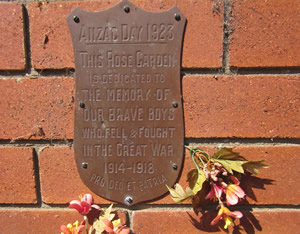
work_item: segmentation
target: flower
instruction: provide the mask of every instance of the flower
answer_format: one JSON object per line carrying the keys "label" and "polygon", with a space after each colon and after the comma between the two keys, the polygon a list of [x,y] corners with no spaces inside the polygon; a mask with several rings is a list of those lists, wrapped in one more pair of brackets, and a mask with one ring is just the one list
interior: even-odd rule
{"label": "flower", "polygon": [[245,194],[245,193],[239,186],[239,182],[237,178],[233,176],[231,176],[232,181],[236,184],[231,184],[227,186],[226,191],[226,197],[227,205],[234,205],[238,203],[238,198],[244,198]]}
{"label": "flower", "polygon": [[61,225],[60,229],[62,233],[63,234],[77,234],[81,233],[82,229],[83,231],[85,227],[85,221],[82,221],[80,225],[79,224],[78,219],[76,222],[72,224],[68,224],[67,226],[63,225]]}
{"label": "flower", "polygon": [[218,212],[218,215],[211,221],[211,225],[216,225],[220,220],[224,219],[225,222],[224,229],[227,229],[228,226],[234,223],[233,222],[231,218],[231,217],[239,219],[243,217],[243,215],[240,211],[236,211],[232,212],[227,208],[223,206],[222,206]]}
{"label": "flower", "polygon": [[123,234],[128,234],[130,233],[130,229],[125,225],[122,226],[120,223],[120,219],[113,221],[112,222],[107,219],[105,219],[102,221],[105,225],[105,231],[109,233],[110,234],[118,234],[116,233]]}
{"label": "flower", "polygon": [[73,208],[77,210],[79,213],[84,215],[88,214],[92,207],[99,210],[101,208],[97,205],[92,203],[94,202],[93,198],[91,194],[85,194],[81,199],[81,201],[75,200],[71,201],[69,207],[69,208]]}
{"label": "flower", "polygon": [[[215,190],[217,191],[219,199],[222,196],[223,190],[222,186],[218,184],[211,184],[211,189],[210,191],[205,198],[205,199],[209,199],[212,200],[217,199],[216,193]],[[215,189],[214,190],[214,185],[215,187]]]}

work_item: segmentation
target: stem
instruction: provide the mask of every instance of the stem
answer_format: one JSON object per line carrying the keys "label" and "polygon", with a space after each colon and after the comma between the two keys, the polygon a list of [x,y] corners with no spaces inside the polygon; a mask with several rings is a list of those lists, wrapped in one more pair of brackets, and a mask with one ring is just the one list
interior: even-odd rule
{"label": "stem", "polygon": [[[183,146],[187,149],[190,150],[192,159],[198,170],[200,170],[199,166],[196,161],[195,162],[194,156],[197,151],[187,146]],[[205,164],[201,157],[199,157],[200,160],[204,168]]]}
{"label": "stem", "polygon": [[215,183],[212,183],[216,196],[218,199],[219,203],[221,206],[222,208],[224,206],[220,198],[216,188],[215,185]]}
{"label": "stem", "polygon": [[85,225],[86,233],[88,234],[88,223],[87,225],[88,219],[87,221],[87,216],[84,216]]}

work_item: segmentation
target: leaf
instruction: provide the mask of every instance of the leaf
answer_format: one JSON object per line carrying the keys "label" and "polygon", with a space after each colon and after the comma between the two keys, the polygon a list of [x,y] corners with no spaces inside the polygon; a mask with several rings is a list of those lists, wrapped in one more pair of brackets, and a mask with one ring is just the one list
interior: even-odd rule
{"label": "leaf", "polygon": [[211,200],[207,199],[205,199],[206,196],[209,192],[211,188],[211,187],[208,181],[205,181],[202,186],[202,188],[192,199],[192,206],[195,213],[196,214],[198,215],[198,213],[204,210],[207,206],[212,204],[215,203]]}
{"label": "leaf", "polygon": [[171,195],[173,200],[177,203],[179,203],[192,197],[194,194],[190,187],[187,187],[185,192],[182,187],[177,183],[176,185],[175,183],[174,189],[171,188],[167,185],[166,185]]}
{"label": "leaf", "polygon": [[188,174],[188,177],[189,187],[192,188],[193,193],[195,194],[202,189],[202,185],[206,180],[206,178],[203,172],[201,172],[196,169],[192,169]]}
{"label": "leaf", "polygon": [[233,160],[246,161],[246,159],[238,153],[237,152],[233,152],[232,149],[228,148],[222,148],[216,152],[216,153],[211,157],[217,159],[229,160]]}
{"label": "leaf", "polygon": [[102,220],[107,219],[111,221],[115,216],[115,214],[111,214],[113,204],[112,204],[105,210],[104,214],[99,217],[99,219],[95,220],[89,231],[89,233],[91,233],[100,234],[104,232],[104,229],[105,225],[102,221]]}
{"label": "leaf", "polygon": [[243,174],[244,173],[243,166],[242,166],[245,162],[246,161],[229,160],[218,159],[212,158],[212,159],[214,162],[218,162],[222,164],[227,171],[232,174],[233,174],[233,170],[235,171]]}
{"label": "leaf", "polygon": [[243,163],[243,168],[251,173],[256,174],[257,176],[258,172],[258,169],[264,168],[268,168],[269,166],[267,164],[263,163],[264,161],[265,160],[262,160],[258,161],[248,161]]}

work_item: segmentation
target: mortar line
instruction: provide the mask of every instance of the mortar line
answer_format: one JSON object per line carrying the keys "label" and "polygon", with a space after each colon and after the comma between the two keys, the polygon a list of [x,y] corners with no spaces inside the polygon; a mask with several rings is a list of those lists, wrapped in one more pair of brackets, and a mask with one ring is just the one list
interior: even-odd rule
{"label": "mortar line", "polygon": [[[184,143],[186,145],[197,145],[201,144],[206,145],[241,145],[256,146],[254,145],[262,146],[269,145],[269,146],[300,145],[300,139],[298,138],[239,138],[185,138]],[[17,140],[13,142],[10,140],[0,140],[0,147],[41,147],[39,148],[48,147],[60,147],[58,146],[72,147],[73,143],[72,139],[67,140],[61,139],[63,140]]]}
{"label": "mortar line", "polygon": [[224,20],[223,27],[223,57],[222,62],[223,70],[225,74],[231,74],[230,67],[229,59],[229,55],[230,37],[229,39],[230,33],[230,13],[231,11],[230,0],[224,0],[224,17],[223,22]]}
{"label": "mortar line", "polygon": [[[182,211],[193,211],[191,204],[145,204],[136,205],[131,208],[124,208],[124,206],[118,204],[114,204],[113,211],[123,211],[131,214],[131,217],[134,212],[143,211],[161,211],[165,210]],[[267,205],[241,205],[233,207],[229,207],[235,210],[248,211],[270,211],[285,210],[289,211],[291,210],[300,211],[300,204],[278,205],[273,204]],[[9,209],[19,209],[52,210],[71,210],[68,208],[68,204],[64,205],[48,205],[44,207],[40,207],[39,205],[35,204],[0,204],[0,210]],[[211,211],[217,210],[216,206],[211,206],[204,210]],[[100,204],[102,208],[108,208],[109,204],[104,205]]]}
{"label": "mortar line", "polygon": [[42,199],[41,186],[40,175],[39,162],[38,153],[35,147],[33,150],[33,156],[34,172],[36,188],[37,204],[37,205],[41,207],[42,205]]}
{"label": "mortar line", "polygon": [[31,72],[32,66],[31,53],[30,34],[30,25],[28,12],[27,7],[27,1],[25,0],[22,6],[23,14],[23,21],[24,39],[24,43],[25,61],[25,73],[26,71],[29,75]]}
{"label": "mortar line", "polygon": [[[268,76],[272,76],[272,77],[277,75],[282,76],[291,76],[300,75],[300,67],[267,67],[257,68],[253,67],[245,68],[241,68],[231,67],[230,73],[225,73],[221,70],[224,68],[187,68],[181,69],[181,75],[184,76],[227,76],[231,75],[238,76],[236,75],[243,76],[251,75]],[[37,69],[32,71],[31,68],[27,68],[26,71],[21,70],[22,71],[16,70],[17,71],[11,70],[0,70],[0,79],[27,78],[39,78],[37,77],[46,78],[69,77],[74,77],[75,71],[73,68],[67,69],[49,69],[41,70]],[[35,76],[30,75],[34,71]],[[29,74],[25,71],[31,72]]]}

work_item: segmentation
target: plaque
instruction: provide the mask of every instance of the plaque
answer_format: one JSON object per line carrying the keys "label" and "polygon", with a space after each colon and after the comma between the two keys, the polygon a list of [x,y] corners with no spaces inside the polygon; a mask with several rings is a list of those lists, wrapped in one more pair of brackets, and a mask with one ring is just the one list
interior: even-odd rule
{"label": "plaque", "polygon": [[180,65],[183,35],[186,19],[176,6],[164,12],[155,13],[142,10],[129,1],[125,0],[107,10],[96,12],[88,12],[76,7],[67,18],[73,45],[75,61],[75,80],[76,88],[75,101],[74,146],[76,163],[79,174],[85,185],[96,194],[112,201],[129,205],[151,200],[160,197],[168,191],[166,185],[173,186],[178,178],[183,162],[184,148],[184,125],[180,81]]}

